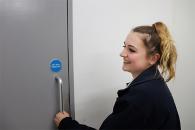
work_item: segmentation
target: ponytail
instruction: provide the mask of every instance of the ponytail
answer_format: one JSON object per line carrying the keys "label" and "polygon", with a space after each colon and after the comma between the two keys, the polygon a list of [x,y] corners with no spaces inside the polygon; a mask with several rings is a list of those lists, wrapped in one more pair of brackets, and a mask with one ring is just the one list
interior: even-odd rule
{"label": "ponytail", "polygon": [[167,82],[173,78],[175,77],[175,66],[177,58],[177,54],[175,46],[168,29],[165,24],[164,24],[161,22],[157,22],[153,24],[153,26],[157,32],[161,40],[160,48],[161,54],[159,66],[161,70],[162,75],[166,76],[167,79],[166,80]]}
{"label": "ponytail", "polygon": [[160,54],[160,58],[157,63],[156,63],[161,71],[162,76],[165,78],[166,82],[168,82],[169,81],[175,77],[175,66],[177,58],[177,54],[175,46],[168,29],[164,23],[160,22],[156,22],[151,26],[139,26],[133,29],[133,32],[138,32],[144,34],[149,34],[149,40],[147,36],[143,39],[143,41],[147,49],[148,53],[148,55],[152,55],[156,53],[158,53]]}

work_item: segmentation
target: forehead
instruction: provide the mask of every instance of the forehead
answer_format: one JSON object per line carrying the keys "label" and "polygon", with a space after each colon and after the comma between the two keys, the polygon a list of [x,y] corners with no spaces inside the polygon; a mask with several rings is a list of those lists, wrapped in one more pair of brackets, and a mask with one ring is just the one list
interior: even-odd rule
{"label": "forehead", "polygon": [[143,42],[141,38],[142,36],[142,34],[140,33],[134,32],[130,32],[127,36],[125,40],[125,44],[128,45],[139,46],[143,46]]}

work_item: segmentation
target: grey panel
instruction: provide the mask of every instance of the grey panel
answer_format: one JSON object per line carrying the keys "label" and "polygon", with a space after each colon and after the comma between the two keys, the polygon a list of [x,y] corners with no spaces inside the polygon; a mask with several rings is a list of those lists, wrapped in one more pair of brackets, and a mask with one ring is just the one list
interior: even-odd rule
{"label": "grey panel", "polygon": [[1,53],[0,59],[1,63],[0,67],[1,77],[1,86],[0,90],[1,98],[0,102],[1,106],[0,114],[1,118],[1,122],[0,129],[5,130],[52,130],[56,128],[53,122],[53,118],[59,109],[58,100],[58,89],[55,84],[53,74],[49,68],[49,63],[52,58],[59,58],[62,62],[63,66],[62,70],[59,74],[64,82],[64,97],[65,107],[68,112],[69,110],[68,66],[67,36],[67,0],[1,0],[0,19],[1,19],[0,26],[1,43],[0,48]]}
{"label": "grey panel", "polygon": [[73,1],[72,0],[68,0],[68,49],[69,53],[68,51],[69,57],[69,70],[68,68],[69,72],[69,87],[70,91],[69,89],[70,101],[70,105],[69,103],[71,116],[74,120],[75,118],[75,110],[74,106],[75,108],[74,101],[74,80],[73,65],[73,7],[72,9],[73,5]]}

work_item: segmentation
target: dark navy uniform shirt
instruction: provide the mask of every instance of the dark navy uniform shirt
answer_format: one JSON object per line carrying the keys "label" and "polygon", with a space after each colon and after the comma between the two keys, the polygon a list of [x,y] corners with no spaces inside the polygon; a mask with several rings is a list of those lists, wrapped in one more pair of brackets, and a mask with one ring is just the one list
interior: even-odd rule
{"label": "dark navy uniform shirt", "polygon": [[[172,96],[164,80],[160,74],[156,66],[152,66],[143,72],[129,84],[127,88],[118,91],[118,96],[114,106],[113,111],[103,122],[99,130],[107,130],[111,129],[115,130],[124,129],[152,129],[179,130],[181,129],[179,116]],[[59,129],[66,129],[89,130],[93,130],[95,129],[85,125],[80,124],[76,121],[71,118],[72,117],[67,117],[60,122]]]}

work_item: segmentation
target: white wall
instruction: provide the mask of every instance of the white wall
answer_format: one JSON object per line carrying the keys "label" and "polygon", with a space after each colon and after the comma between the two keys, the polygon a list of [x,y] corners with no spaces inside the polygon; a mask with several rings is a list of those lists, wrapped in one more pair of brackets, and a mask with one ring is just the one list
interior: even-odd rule
{"label": "white wall", "polygon": [[193,85],[193,80],[195,76],[194,71],[195,60],[192,59],[194,53],[193,50],[195,46],[193,43],[193,33],[192,26],[195,22],[194,19],[193,8],[195,4],[193,0],[116,0],[73,0],[73,50],[74,72],[75,102],[75,115],[77,120],[82,123],[98,128],[104,119],[111,113],[117,94],[117,90],[120,89],[125,88],[125,82],[128,82],[132,80],[131,75],[121,70],[122,64],[122,60],[119,55],[122,49],[123,43],[127,34],[134,26],[146,24],[152,25],[151,24],[157,21],[162,21],[166,23],[177,43],[176,45],[179,55],[178,59],[176,79],[172,82],[169,85],[175,99],[181,119],[182,127],[185,130],[190,130],[195,128],[195,114],[193,114],[193,110],[195,110],[195,106],[193,102],[193,96],[195,93]]}
{"label": "white wall", "polygon": [[195,57],[194,59],[195,51],[194,37],[195,25],[194,27],[195,19],[195,1],[193,0],[174,0],[173,21],[173,32],[175,39],[177,43],[176,45],[178,53],[177,72],[176,78],[173,84],[172,83],[173,87],[170,87],[174,95],[178,108],[181,120],[183,130],[194,130],[195,128],[195,112],[194,114],[195,106],[195,101],[193,101],[195,93],[194,83],[195,77],[195,68],[194,70],[195,64]]}

